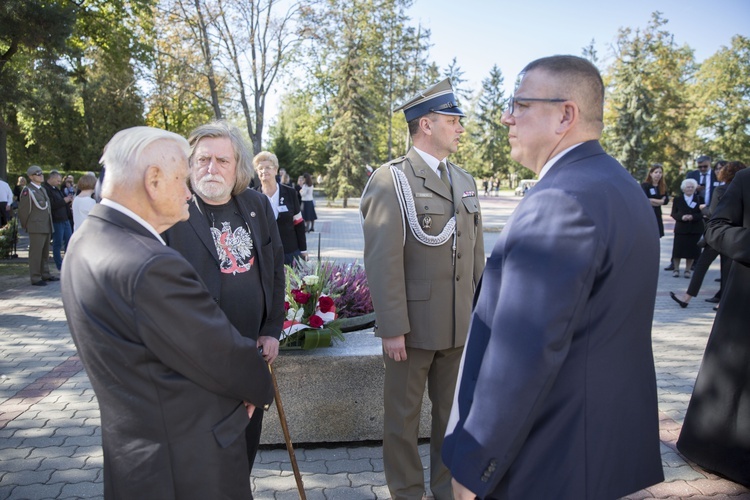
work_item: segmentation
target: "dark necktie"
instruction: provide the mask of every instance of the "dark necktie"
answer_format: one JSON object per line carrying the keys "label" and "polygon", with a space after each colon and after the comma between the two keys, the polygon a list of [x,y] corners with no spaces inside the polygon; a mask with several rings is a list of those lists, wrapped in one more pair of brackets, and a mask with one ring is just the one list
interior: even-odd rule
{"label": "dark necktie", "polygon": [[706,174],[701,174],[700,185],[701,185],[705,186],[706,182]]}
{"label": "dark necktie", "polygon": [[441,179],[451,193],[452,195],[452,187],[449,178],[445,163],[444,162],[440,162],[438,169]]}

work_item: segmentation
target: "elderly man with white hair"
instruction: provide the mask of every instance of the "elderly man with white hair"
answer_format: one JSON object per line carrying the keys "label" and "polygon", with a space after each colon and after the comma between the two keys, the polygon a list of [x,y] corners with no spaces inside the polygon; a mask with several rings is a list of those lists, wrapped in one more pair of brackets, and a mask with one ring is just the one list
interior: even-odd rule
{"label": "elderly man with white hair", "polygon": [[159,234],[188,216],[188,142],[176,134],[148,127],[135,127],[118,132],[107,145],[103,155],[102,202],[92,209],[86,222],[72,237],[63,268],[62,281],[63,301],[70,330],[97,397],[101,411],[105,498],[252,498],[243,434],[253,412],[271,403],[273,392],[269,371],[254,342],[241,336],[217,305],[191,265],[179,253],[165,245]]}

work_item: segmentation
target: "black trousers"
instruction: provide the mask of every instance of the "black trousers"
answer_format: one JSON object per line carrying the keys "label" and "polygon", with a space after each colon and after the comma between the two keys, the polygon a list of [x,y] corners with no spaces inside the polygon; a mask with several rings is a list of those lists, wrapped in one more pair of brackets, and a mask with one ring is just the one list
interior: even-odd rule
{"label": "black trousers", "polygon": [[[700,257],[696,260],[695,268],[693,273],[687,290],[687,294],[693,297],[697,296],[699,292],[706,274],[710,266],[719,254],[716,250],[706,245],[701,253]],[[720,298],[723,285],[726,281],[730,267],[728,258],[721,256],[721,278],[720,289],[715,296]]]}
{"label": "black trousers", "polygon": [[246,429],[245,434],[249,466],[249,472],[252,473],[252,470],[259,446],[262,428],[262,423],[264,411],[260,408],[256,408]]}

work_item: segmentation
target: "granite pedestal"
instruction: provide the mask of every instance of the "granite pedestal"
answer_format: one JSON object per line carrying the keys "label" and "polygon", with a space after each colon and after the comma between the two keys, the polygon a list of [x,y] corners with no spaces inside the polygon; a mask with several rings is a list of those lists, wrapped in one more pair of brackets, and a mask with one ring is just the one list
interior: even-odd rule
{"label": "granite pedestal", "polygon": [[[273,365],[291,437],[293,444],[331,442],[349,442],[382,440],[383,424],[383,397],[384,367],[380,340],[369,330],[344,334],[347,339],[331,347],[307,351],[282,351]],[[276,407],[273,405],[264,417],[261,444],[283,444],[284,440]],[[420,423],[420,437],[429,437],[431,405],[425,393]]]}

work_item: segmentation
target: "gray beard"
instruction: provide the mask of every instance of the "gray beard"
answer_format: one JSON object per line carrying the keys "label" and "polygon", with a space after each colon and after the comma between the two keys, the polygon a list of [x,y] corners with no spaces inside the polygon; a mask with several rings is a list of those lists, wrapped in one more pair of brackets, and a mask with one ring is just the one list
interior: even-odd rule
{"label": "gray beard", "polygon": [[193,189],[204,201],[207,200],[217,203],[221,203],[225,201],[227,197],[231,197],[232,188],[223,184],[208,181],[204,178],[192,184],[193,185]]}

